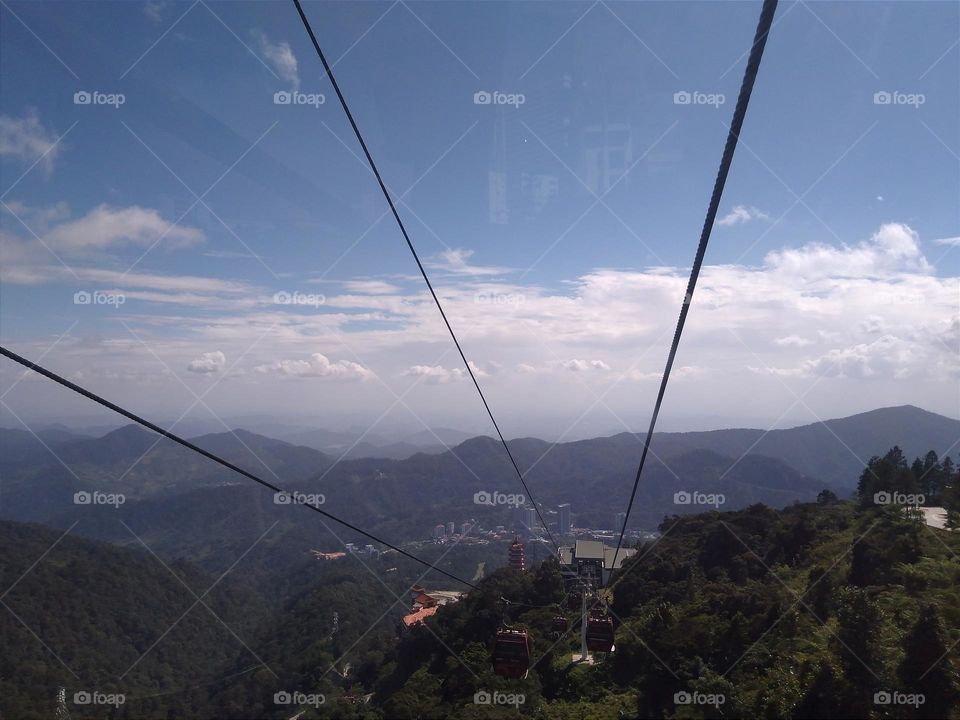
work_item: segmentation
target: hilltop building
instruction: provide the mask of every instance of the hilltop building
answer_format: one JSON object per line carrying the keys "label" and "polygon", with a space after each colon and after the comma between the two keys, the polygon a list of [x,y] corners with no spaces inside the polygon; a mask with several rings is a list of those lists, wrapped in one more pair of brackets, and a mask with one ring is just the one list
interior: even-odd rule
{"label": "hilltop building", "polygon": [[558,506],[559,520],[558,531],[561,536],[566,536],[570,534],[571,524],[571,507],[569,503],[565,503]]}
{"label": "hilltop building", "polygon": [[538,518],[536,508],[530,507],[523,510],[523,523],[528,533],[533,534],[535,533],[538,527]]}
{"label": "hilltop building", "polygon": [[615,533],[619,533],[623,531],[626,521],[626,512],[620,512],[615,515],[614,530]]}
{"label": "hilltop building", "polygon": [[418,624],[423,623],[425,619],[435,614],[441,606],[458,601],[463,593],[456,591],[435,591],[427,592],[421,585],[415,585],[410,588],[412,596],[411,612],[403,617],[402,622],[406,629]]}
{"label": "hilltop building", "polygon": [[621,568],[625,560],[637,553],[635,549],[621,547],[614,566],[613,562],[616,548],[608,546],[599,541],[585,540],[577,540],[573,547],[560,547],[560,563],[568,572],[590,580],[594,585],[601,586],[607,583],[613,571]]}

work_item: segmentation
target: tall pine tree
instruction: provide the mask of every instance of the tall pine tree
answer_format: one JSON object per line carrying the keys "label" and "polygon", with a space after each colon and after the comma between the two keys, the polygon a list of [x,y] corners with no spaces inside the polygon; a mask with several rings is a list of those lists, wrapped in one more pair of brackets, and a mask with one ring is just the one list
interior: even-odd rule
{"label": "tall pine tree", "polygon": [[917,621],[904,638],[905,655],[897,670],[903,692],[923,694],[924,703],[918,707],[916,716],[922,718],[948,718],[950,711],[960,699],[960,686],[956,673],[953,669],[945,630],[935,606],[927,604]]}

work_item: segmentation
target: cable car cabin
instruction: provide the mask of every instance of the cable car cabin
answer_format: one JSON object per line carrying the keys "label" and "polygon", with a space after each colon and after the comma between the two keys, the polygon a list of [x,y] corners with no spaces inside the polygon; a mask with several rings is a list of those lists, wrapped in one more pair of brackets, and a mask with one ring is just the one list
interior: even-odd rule
{"label": "cable car cabin", "polygon": [[526,630],[521,630],[500,629],[496,635],[492,655],[493,670],[496,674],[508,678],[521,679],[526,677],[530,664],[529,634]]}
{"label": "cable car cabin", "polygon": [[590,616],[588,620],[586,632],[586,642],[588,650],[592,652],[602,652],[607,653],[612,651],[614,646],[614,631],[613,622],[610,617],[600,616]]}
{"label": "cable car cabin", "polygon": [[556,616],[552,619],[551,626],[551,633],[554,638],[558,638],[568,630],[569,626],[569,620],[564,616]]}
{"label": "cable car cabin", "polygon": [[573,610],[580,610],[582,601],[582,596],[579,592],[577,593],[570,593],[567,597],[567,605],[568,609]]}

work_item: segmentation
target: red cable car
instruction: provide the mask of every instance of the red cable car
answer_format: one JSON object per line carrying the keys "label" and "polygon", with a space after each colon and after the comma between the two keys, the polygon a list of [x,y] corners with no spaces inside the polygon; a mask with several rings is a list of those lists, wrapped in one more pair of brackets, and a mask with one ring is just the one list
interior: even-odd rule
{"label": "red cable car", "polygon": [[492,655],[493,670],[496,674],[508,678],[521,679],[526,677],[530,664],[529,636],[527,630],[516,630],[501,628],[496,635]]}
{"label": "red cable car", "polygon": [[586,634],[586,642],[588,650],[592,652],[602,652],[607,653],[612,651],[614,646],[614,629],[612,619],[608,616],[591,615],[588,620]]}

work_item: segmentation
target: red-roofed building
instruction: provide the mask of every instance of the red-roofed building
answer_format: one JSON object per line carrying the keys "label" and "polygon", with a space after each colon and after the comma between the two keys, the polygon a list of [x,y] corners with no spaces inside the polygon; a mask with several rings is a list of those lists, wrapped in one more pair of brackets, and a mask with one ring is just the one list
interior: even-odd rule
{"label": "red-roofed building", "polygon": [[425,593],[421,593],[415,597],[413,601],[414,608],[418,605],[421,607],[434,607],[439,604],[436,599]]}
{"label": "red-roofed building", "polygon": [[424,607],[403,617],[404,626],[408,628],[413,626],[419,623],[423,623],[426,618],[435,614],[439,610],[438,606],[435,605],[430,607]]}

